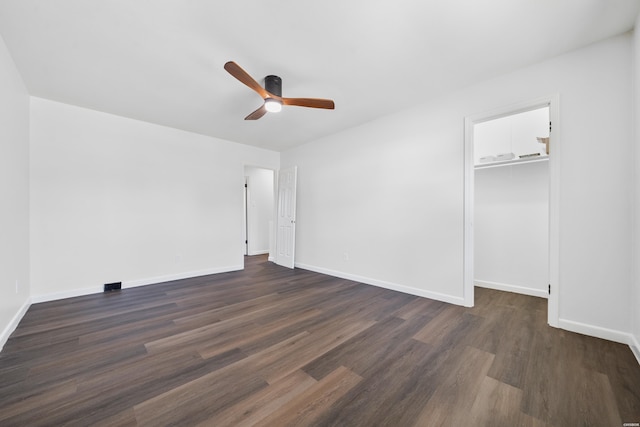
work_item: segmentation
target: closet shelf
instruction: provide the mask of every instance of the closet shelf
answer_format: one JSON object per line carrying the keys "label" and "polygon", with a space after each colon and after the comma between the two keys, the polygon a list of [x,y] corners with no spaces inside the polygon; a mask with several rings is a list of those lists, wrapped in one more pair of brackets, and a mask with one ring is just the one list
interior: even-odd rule
{"label": "closet shelf", "polygon": [[528,163],[532,163],[548,161],[550,156],[546,155],[544,156],[540,156],[525,158],[520,158],[508,160],[491,162],[488,163],[478,164],[474,166],[474,169],[481,169],[497,167],[513,165]]}

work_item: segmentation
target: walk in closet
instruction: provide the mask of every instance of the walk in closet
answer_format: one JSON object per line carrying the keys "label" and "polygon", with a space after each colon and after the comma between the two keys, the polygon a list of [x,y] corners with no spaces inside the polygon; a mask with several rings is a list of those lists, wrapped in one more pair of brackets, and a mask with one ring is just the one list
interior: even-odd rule
{"label": "walk in closet", "polygon": [[478,286],[546,297],[549,278],[549,146],[550,123],[548,106],[475,124],[473,129],[475,194],[474,217],[474,283]]}

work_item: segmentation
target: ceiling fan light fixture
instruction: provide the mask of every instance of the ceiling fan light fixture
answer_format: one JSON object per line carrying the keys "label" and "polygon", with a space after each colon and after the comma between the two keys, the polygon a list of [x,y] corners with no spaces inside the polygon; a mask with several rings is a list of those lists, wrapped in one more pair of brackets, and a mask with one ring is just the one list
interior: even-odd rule
{"label": "ceiling fan light fixture", "polygon": [[268,112],[280,112],[283,105],[327,109],[333,110],[335,107],[334,101],[329,99],[311,98],[282,98],[282,79],[274,75],[269,75],[265,77],[265,83],[264,88],[244,70],[239,65],[232,61],[228,61],[224,66],[225,70],[240,82],[256,92],[264,101],[263,105],[246,117],[245,120],[256,120],[261,118]]}
{"label": "ceiling fan light fixture", "polygon": [[269,112],[276,113],[281,111],[282,109],[282,103],[278,100],[271,98],[267,98],[265,101],[265,109]]}

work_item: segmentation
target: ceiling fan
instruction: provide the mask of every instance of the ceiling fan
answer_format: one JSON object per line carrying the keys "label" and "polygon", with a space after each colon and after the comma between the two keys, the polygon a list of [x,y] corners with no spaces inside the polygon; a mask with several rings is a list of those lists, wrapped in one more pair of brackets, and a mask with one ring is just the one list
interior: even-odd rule
{"label": "ceiling fan", "polygon": [[280,77],[273,75],[266,76],[264,88],[236,63],[231,60],[224,65],[225,70],[238,80],[259,94],[264,100],[264,104],[259,108],[247,116],[244,120],[256,120],[262,117],[268,112],[279,112],[283,105],[287,105],[326,109],[335,109],[334,101],[328,99],[308,98],[288,98],[282,97],[282,81]]}

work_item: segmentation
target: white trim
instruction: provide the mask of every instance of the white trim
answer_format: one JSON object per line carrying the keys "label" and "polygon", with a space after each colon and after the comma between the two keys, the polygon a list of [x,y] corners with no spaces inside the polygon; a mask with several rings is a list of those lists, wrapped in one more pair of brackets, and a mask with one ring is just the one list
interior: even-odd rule
{"label": "white trim", "polygon": [[629,345],[631,349],[639,364],[640,364],[640,343],[637,338],[637,337],[632,334],[630,334],[630,341]]}
{"label": "white trim", "polygon": [[[148,278],[132,280],[126,280],[122,282],[122,289],[130,288],[179,280],[195,277],[241,270],[245,269],[243,265],[238,265],[234,266],[222,267],[173,274]],[[47,294],[36,295],[31,298],[32,303],[36,303],[45,302],[87,295],[100,293],[104,292],[103,286],[97,286]]]}
{"label": "white trim", "polygon": [[207,269],[189,272],[179,273],[142,279],[123,281],[122,286],[123,289],[149,285],[185,279],[202,276],[229,272],[243,270],[245,265],[234,265],[236,266],[231,266]]}
{"label": "white trim", "polygon": [[248,254],[248,256],[262,255],[270,253],[268,249],[265,250],[261,250],[253,251]]}
{"label": "white trim", "polygon": [[26,313],[30,307],[32,303],[29,297],[16,313],[8,324],[4,329],[0,335],[0,352],[3,348],[7,342],[11,335],[15,330]]}
{"label": "white trim", "polygon": [[464,210],[463,267],[463,292],[466,306],[473,306],[474,292],[474,261],[473,257],[474,233],[474,183],[473,128],[474,124],[542,107],[549,106],[549,113],[552,124],[552,143],[550,147],[549,168],[549,281],[552,292],[548,297],[548,325],[555,327],[559,327],[560,253],[559,247],[560,243],[559,221],[560,213],[560,146],[559,95],[555,94],[525,102],[466,117],[464,123],[465,128],[464,137]]}
{"label": "white trim", "polygon": [[462,306],[464,305],[464,298],[424,290],[394,283],[379,280],[356,275],[301,263],[295,263],[295,267],[323,274],[354,281],[369,285],[375,286],[387,289],[422,297]]}
{"label": "white trim", "polygon": [[52,293],[36,295],[32,296],[31,299],[33,304],[57,300],[76,297],[99,293],[103,292],[103,287],[90,287]]}
{"label": "white trim", "polygon": [[463,287],[464,305],[468,307],[473,307],[475,298],[474,289],[474,227],[473,223],[474,219],[475,191],[475,178],[473,142],[474,119],[469,117],[465,117],[464,146],[464,178],[463,235]]}
{"label": "white trim", "polygon": [[548,324],[553,327],[559,327],[560,285],[560,193],[560,164],[561,154],[560,129],[561,125],[559,117],[560,105],[559,95],[555,94],[549,98],[549,108],[550,120],[552,124],[549,164],[549,283],[551,287],[551,292],[548,296]]}
{"label": "white trim", "polygon": [[568,331],[616,342],[629,345],[632,345],[633,339],[632,334],[597,326],[586,324],[565,319],[559,319],[558,325],[559,327]]}
{"label": "white trim", "polygon": [[475,285],[479,287],[493,289],[497,290],[510,292],[543,298],[548,299],[548,291],[529,287],[501,283],[481,280],[475,280]]}

